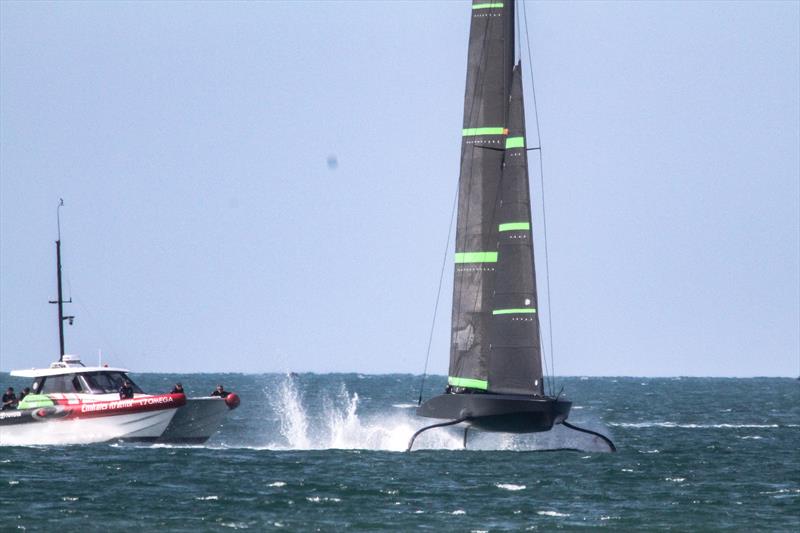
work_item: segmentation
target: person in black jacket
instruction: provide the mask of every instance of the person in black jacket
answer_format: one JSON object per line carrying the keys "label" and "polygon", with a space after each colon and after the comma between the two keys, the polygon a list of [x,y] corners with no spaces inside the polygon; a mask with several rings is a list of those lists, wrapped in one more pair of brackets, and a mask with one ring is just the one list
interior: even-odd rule
{"label": "person in black jacket", "polygon": [[130,399],[134,397],[134,392],[130,381],[126,379],[123,383],[119,390],[120,399]]}
{"label": "person in black jacket", "polygon": [[229,394],[229,392],[224,390],[224,388],[221,384],[216,387],[216,389],[211,394],[212,397],[219,397],[226,398]]}
{"label": "person in black jacket", "polygon": [[9,387],[6,392],[2,396],[2,410],[16,409],[18,402],[18,400],[15,394],[13,387]]}
{"label": "person in black jacket", "polygon": [[184,390],[181,383],[179,382],[177,383],[176,383],[171,392],[173,394],[185,394]]}

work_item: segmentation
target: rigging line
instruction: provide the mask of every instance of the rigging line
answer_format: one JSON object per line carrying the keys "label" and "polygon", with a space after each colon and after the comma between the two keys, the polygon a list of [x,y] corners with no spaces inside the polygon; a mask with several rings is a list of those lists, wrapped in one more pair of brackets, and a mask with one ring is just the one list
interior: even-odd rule
{"label": "rigging line", "polygon": [[444,274],[446,266],[455,214],[458,201],[458,186],[456,186],[448,229],[446,244],[444,251],[439,282],[428,343],[427,348],[424,370],[421,381],[418,401],[418,405],[421,405],[429,360],[435,326]]}
{"label": "rigging line", "polygon": [[534,112],[539,150],[539,158],[542,212],[543,235],[545,258],[545,268],[547,295],[548,330],[550,349],[551,385],[551,393],[555,388],[554,349],[552,322],[551,290],[547,234],[544,177],[541,133],[533,72],[533,59],[530,46],[530,35],[528,27],[526,3],[522,1],[523,13],[523,18],[525,25],[526,42],[531,73],[531,84],[534,108]]}

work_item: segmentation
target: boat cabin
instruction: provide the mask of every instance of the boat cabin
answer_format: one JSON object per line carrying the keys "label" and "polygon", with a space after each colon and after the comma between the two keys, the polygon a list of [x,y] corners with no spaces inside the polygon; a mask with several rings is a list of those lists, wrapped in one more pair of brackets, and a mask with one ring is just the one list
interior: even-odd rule
{"label": "boat cabin", "polygon": [[41,369],[15,370],[11,372],[11,376],[33,378],[31,389],[33,394],[69,393],[88,394],[104,394],[117,393],[126,379],[130,382],[135,394],[144,394],[140,387],[127,375],[128,370],[123,368],[99,367],[86,367],[76,355],[64,355],[61,361],[52,363],[49,368]]}

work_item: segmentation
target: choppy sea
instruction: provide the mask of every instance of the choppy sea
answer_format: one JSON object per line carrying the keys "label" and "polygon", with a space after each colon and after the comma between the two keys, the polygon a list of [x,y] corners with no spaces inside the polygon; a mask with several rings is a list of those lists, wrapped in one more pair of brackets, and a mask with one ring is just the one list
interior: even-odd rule
{"label": "choppy sea", "polygon": [[[428,421],[414,416],[420,377],[411,375],[301,374],[297,376],[225,374],[132,374],[147,392],[165,392],[180,379],[190,395],[207,395],[218,382],[242,396],[242,407],[231,412],[220,432],[204,446],[97,444],[56,447],[8,446],[0,448],[0,531],[96,531],[154,529],[165,531],[207,531],[231,529],[309,531],[410,531],[505,531],[604,528],[615,530],[645,529],[797,531],[800,524],[800,381],[786,378],[725,379],[711,378],[564,378],[556,380],[574,404],[569,421],[610,435],[620,451],[606,454],[596,438],[562,428],[532,437],[471,432],[468,450],[461,449],[461,429],[443,428],[424,433],[411,453],[403,452],[412,433]],[[426,398],[444,388],[444,377],[428,378]],[[0,385],[22,389],[26,382],[0,373]],[[564,446],[585,451],[540,451]]]}

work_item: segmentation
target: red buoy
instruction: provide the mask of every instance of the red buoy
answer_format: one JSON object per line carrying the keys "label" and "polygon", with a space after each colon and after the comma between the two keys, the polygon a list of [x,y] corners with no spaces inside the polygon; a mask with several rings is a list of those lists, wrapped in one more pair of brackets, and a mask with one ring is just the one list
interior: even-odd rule
{"label": "red buoy", "polygon": [[233,393],[229,393],[225,398],[225,402],[229,409],[233,409],[237,408],[240,404],[240,399],[237,394]]}

